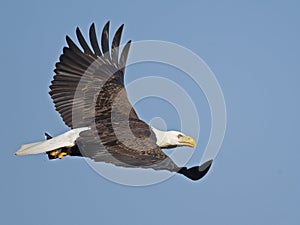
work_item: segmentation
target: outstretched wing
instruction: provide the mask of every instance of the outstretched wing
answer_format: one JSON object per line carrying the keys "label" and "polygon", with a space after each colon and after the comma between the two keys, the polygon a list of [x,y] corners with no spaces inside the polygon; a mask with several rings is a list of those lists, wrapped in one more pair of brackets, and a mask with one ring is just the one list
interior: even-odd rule
{"label": "outstretched wing", "polygon": [[119,48],[123,24],[117,31],[112,42],[111,52],[109,49],[109,22],[103,28],[101,40],[101,50],[98,44],[94,24],[90,28],[89,33],[92,50],[88,45],[78,27],[76,33],[79,42],[83,50],[79,49],[71,39],[67,36],[68,47],[63,48],[63,53],[60,57],[60,61],[56,64],[55,75],[50,88],[50,94],[57,110],[60,114],[64,122],[71,128],[86,127],[91,127],[89,131],[80,133],[80,137],[76,141],[77,144],[83,156],[88,157],[96,161],[111,163],[120,166],[150,168],[161,170],[179,171],[179,169],[173,161],[166,155],[161,150],[156,144],[156,138],[149,125],[139,120],[132,106],[128,100],[124,84],[124,70],[131,41],[127,42],[119,57]]}
{"label": "outstretched wing", "polygon": [[[74,42],[67,36],[66,39],[68,46],[63,48],[63,54],[60,56],[59,61],[56,65],[54,78],[50,87],[50,94],[56,109],[60,114],[63,120],[68,127],[75,128],[89,126],[93,123],[95,116],[95,107],[98,94],[103,90],[103,86],[109,82],[113,81],[114,85],[113,89],[106,88],[107,99],[111,100],[122,90],[124,90],[124,70],[130,46],[131,41],[128,41],[124,47],[119,58],[119,48],[123,25],[116,32],[112,42],[111,51],[109,51],[109,22],[107,22],[102,31],[101,46],[102,52],[98,44],[94,24],[91,25],[89,33],[92,50],[85,40],[79,28],[76,29],[76,34],[82,49],[78,48]],[[128,99],[125,91],[123,91],[123,105],[124,109],[128,109],[130,113],[130,117],[138,118]],[[108,109],[102,108],[102,112]]]}

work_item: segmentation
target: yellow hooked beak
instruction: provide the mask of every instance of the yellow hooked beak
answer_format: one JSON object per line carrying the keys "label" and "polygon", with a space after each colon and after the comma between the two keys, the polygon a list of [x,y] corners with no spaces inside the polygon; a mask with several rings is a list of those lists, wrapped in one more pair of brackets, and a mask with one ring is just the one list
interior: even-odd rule
{"label": "yellow hooked beak", "polygon": [[196,142],[192,137],[188,136],[181,136],[183,137],[179,137],[178,140],[181,145],[186,146],[192,147],[195,148],[196,146]]}

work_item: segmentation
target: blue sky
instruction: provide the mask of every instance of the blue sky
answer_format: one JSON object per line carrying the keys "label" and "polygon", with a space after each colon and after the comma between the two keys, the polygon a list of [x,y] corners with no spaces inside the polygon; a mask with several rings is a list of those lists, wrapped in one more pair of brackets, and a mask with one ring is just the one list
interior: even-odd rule
{"label": "blue sky", "polygon": [[[299,224],[300,219],[299,130],[299,80],[300,24],[299,3],[294,1],[192,1],[188,3],[172,1],[134,1],[127,3],[120,1],[77,1],[71,2],[51,1],[47,2],[35,1],[17,2],[2,2],[0,11],[1,37],[1,89],[1,138],[2,142],[0,162],[1,185],[0,196],[1,224],[188,224]],[[106,180],[93,171],[83,159],[69,158],[49,162],[44,155],[17,157],[13,155],[21,144],[41,140],[45,131],[57,135],[67,130],[54,108],[48,93],[48,87],[52,78],[54,66],[65,44],[65,34],[74,38],[76,25],[86,34],[91,23],[95,22],[100,30],[107,20],[111,20],[111,29],[115,30],[120,24],[125,23],[123,41],[131,39],[135,41],[153,39],[173,42],[190,49],[204,59],[214,72],[222,88],[226,102],[228,117],[226,134],[222,148],[209,174],[201,182],[194,183],[178,175],[162,183],[145,187],[127,187]],[[200,143],[206,143],[209,135],[209,113],[203,96],[199,96],[197,107],[203,108]],[[156,115],[142,101],[137,107],[138,113],[147,121]],[[170,105],[155,99],[150,102],[159,109],[158,116],[164,116],[168,110],[172,112]],[[176,71],[158,67],[153,70],[177,81]],[[178,117],[174,114],[165,119],[170,127],[179,128]],[[189,162],[192,166],[200,160],[203,148],[202,144]],[[134,75],[127,78],[127,83],[139,77],[141,69],[132,67],[129,71]],[[191,83],[190,93],[193,98],[198,96]],[[150,64],[147,71],[147,75],[152,73]]]}

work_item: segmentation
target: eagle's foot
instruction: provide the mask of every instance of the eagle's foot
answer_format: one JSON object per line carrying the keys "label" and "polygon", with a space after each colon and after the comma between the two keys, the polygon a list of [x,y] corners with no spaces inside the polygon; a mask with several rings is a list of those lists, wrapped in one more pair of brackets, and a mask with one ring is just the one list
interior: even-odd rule
{"label": "eagle's foot", "polygon": [[65,151],[63,151],[60,149],[58,150],[54,150],[48,153],[49,159],[57,159],[57,158],[61,159],[65,156],[69,154]]}
{"label": "eagle's foot", "polygon": [[58,158],[61,159],[65,156],[67,156],[67,153],[65,152],[61,152],[58,154]]}

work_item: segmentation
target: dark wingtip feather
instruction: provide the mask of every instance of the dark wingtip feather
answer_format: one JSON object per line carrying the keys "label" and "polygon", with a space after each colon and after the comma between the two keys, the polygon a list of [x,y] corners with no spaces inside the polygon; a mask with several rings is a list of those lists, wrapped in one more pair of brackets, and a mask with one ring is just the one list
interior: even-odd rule
{"label": "dark wingtip feather", "polygon": [[117,64],[118,64],[119,47],[122,33],[124,25],[123,23],[118,29],[115,34],[113,39],[111,53],[111,57],[113,62]]}
{"label": "dark wingtip feather", "polygon": [[119,63],[119,67],[124,73],[124,68],[125,68],[128,55],[131,42],[131,40],[129,40],[124,47],[122,51]]}
{"label": "dark wingtip feather", "polygon": [[109,51],[109,29],[110,21],[108,21],[105,25],[102,32],[101,43],[103,55],[104,55],[108,58],[110,58]]}
{"label": "dark wingtip feather", "polygon": [[70,49],[73,51],[82,53],[82,52],[72,40],[69,36],[66,36],[66,41]]}
{"label": "dark wingtip feather", "polygon": [[89,54],[91,54],[92,56],[93,53],[86,42],[79,28],[77,26],[76,30],[76,34],[79,42],[84,51],[84,53]]}
{"label": "dark wingtip feather", "polygon": [[98,44],[95,28],[95,24],[93,22],[92,25],[91,24],[89,32],[90,40],[91,44],[95,54],[99,56],[103,55],[102,54]]}
{"label": "dark wingtip feather", "polygon": [[72,42],[71,38],[67,35],[66,36],[66,40],[69,45],[70,40]]}
{"label": "dark wingtip feather", "polygon": [[200,179],[206,175],[210,168],[212,164],[213,160],[210,160],[206,162],[199,166],[196,166],[188,169],[185,167],[181,168],[177,173],[183,174],[185,176],[190,179],[195,181]]}

